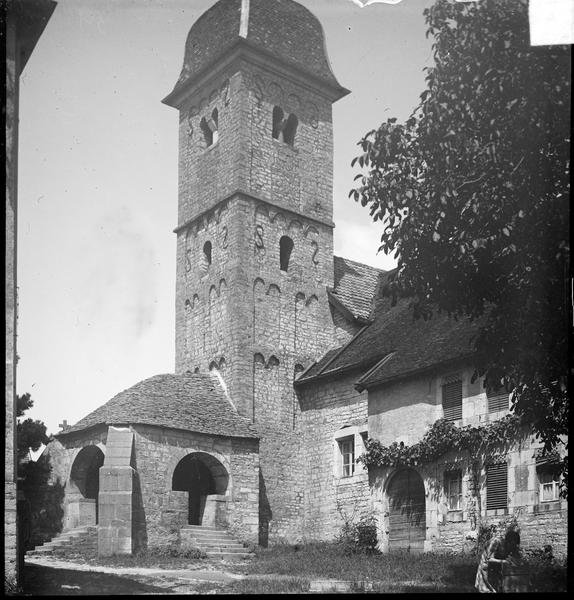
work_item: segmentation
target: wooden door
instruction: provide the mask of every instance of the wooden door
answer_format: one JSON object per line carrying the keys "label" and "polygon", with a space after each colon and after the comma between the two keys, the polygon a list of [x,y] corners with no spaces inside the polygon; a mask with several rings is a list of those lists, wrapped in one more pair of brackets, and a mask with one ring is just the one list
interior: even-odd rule
{"label": "wooden door", "polygon": [[407,550],[411,552],[423,552],[426,533],[425,495],[424,486],[421,477],[413,469],[404,469],[394,475],[388,488],[389,504],[389,550]]}

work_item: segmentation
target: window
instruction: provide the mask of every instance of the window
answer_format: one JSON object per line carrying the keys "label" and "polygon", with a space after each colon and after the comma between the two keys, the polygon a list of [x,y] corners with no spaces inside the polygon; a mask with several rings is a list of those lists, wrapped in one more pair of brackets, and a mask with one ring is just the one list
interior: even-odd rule
{"label": "window", "polygon": [[286,121],[283,131],[283,139],[286,144],[293,146],[298,125],[298,119],[294,114],[290,114]]}
{"label": "window", "polygon": [[279,106],[275,106],[273,110],[272,138],[276,139],[280,139],[280,135],[282,131],[283,126],[283,122],[284,112]]}
{"label": "window", "polygon": [[444,486],[448,510],[462,510],[462,474],[460,470],[454,470],[445,472],[444,479]]}
{"label": "window", "polygon": [[507,467],[507,463],[491,464],[486,466],[486,510],[506,509],[508,500]]}
{"label": "window", "polygon": [[448,420],[455,420],[462,419],[462,382],[459,377],[457,379],[445,382],[442,387],[442,399],[444,418]]}
{"label": "window", "polygon": [[212,112],[211,117],[207,119],[203,117],[200,123],[200,127],[204,136],[207,148],[211,146],[218,140],[218,112],[216,107]]}
{"label": "window", "polygon": [[338,441],[341,457],[341,467],[342,465],[341,473],[342,477],[350,477],[354,475],[355,465],[355,458],[354,437],[350,437]]}
{"label": "window", "polygon": [[496,390],[487,391],[488,408],[488,412],[492,413],[504,410],[505,411],[509,409],[509,395],[505,388],[503,387]]}
{"label": "window", "polygon": [[560,496],[560,469],[558,464],[545,464],[537,467],[537,473],[539,484],[539,502],[550,502],[559,500]]}
{"label": "window", "polygon": [[210,241],[206,241],[203,247],[202,269],[205,274],[211,264],[212,260],[212,245]]}
{"label": "window", "polygon": [[291,255],[294,245],[293,241],[287,236],[282,236],[280,240],[280,269],[284,271],[288,270],[289,263]]}
{"label": "window", "polygon": [[272,136],[273,138],[284,142],[292,146],[294,143],[296,133],[298,125],[298,119],[296,115],[291,114],[285,119],[285,114],[282,108],[276,105],[273,110],[272,125]]}

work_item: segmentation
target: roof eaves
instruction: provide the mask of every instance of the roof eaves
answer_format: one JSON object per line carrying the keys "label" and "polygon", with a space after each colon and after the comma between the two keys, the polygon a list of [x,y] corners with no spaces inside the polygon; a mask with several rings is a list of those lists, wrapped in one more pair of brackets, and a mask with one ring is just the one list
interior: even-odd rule
{"label": "roof eaves", "polygon": [[395,353],[394,351],[387,354],[369,370],[356,382],[355,387],[356,391],[362,392],[365,388],[363,382],[367,381],[370,376],[373,373],[389,360]]}
{"label": "roof eaves", "polygon": [[[347,347],[351,344],[368,328],[369,324],[365,324],[358,333],[339,349],[331,358],[321,369],[318,373],[314,375],[303,380],[300,376],[296,381],[297,384],[306,383],[314,380],[326,374],[325,370],[331,364],[345,351]],[[347,370],[346,367],[360,366],[360,363],[355,363],[352,365],[347,365],[344,367],[330,371],[329,374]]]}
{"label": "roof eaves", "polygon": [[156,427],[163,429],[198,433],[205,435],[215,436],[229,438],[241,438],[260,439],[260,434],[254,429],[247,428],[247,434],[233,434],[211,433],[207,433],[203,431],[196,431],[192,429],[165,425],[134,421],[103,421],[76,429],[68,429],[52,435],[57,438],[65,435],[82,434],[89,430],[99,427],[118,426],[131,426],[136,425]]}
{"label": "roof eaves", "polygon": [[[362,384],[362,389],[357,391],[365,390],[369,391],[380,386],[385,385],[392,382],[396,382],[412,376],[416,374],[421,374],[441,368],[470,358],[476,354],[474,351],[454,358],[442,361],[423,367],[412,369],[387,378],[378,380],[371,383],[367,382]],[[365,380],[368,375],[364,375],[361,379]],[[381,361],[383,365],[385,363]]]}

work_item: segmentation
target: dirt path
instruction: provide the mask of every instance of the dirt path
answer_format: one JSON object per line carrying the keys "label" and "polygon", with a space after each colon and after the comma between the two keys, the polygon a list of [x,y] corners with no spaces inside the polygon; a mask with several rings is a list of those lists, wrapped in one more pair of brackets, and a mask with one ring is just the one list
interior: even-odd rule
{"label": "dirt path", "polygon": [[50,558],[31,558],[26,560],[23,576],[23,594],[28,595],[81,595],[186,594],[203,593],[211,591],[200,588],[212,588],[214,592],[220,590],[227,584],[245,577],[214,567],[199,569],[176,569],[120,568],[82,564]]}

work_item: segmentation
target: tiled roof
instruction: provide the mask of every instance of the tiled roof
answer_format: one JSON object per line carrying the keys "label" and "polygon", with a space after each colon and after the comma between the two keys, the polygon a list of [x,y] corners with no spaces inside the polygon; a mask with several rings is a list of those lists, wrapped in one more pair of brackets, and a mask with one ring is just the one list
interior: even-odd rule
{"label": "tiled roof", "polygon": [[337,300],[352,314],[355,319],[369,319],[373,306],[373,300],[377,290],[379,278],[384,271],[370,266],[343,258],[334,256],[334,287],[330,294]]}
{"label": "tiled roof", "polygon": [[253,47],[260,48],[282,60],[292,64],[332,86],[345,92],[340,86],[333,75],[326,53],[322,26],[318,20],[307,8],[292,0],[251,0],[248,6],[240,0],[220,0],[198,18],[192,26],[187,37],[183,66],[178,80],[172,94],[205,69],[239,41],[243,39]]}
{"label": "tiled roof", "polygon": [[382,291],[389,273],[380,274],[379,291],[375,302],[373,322],[365,327],[331,360],[321,359],[314,369],[298,380],[298,384],[319,377],[335,376],[339,373],[355,369],[363,369],[363,376],[357,381],[359,389],[368,388],[411,373],[466,356],[470,356],[473,352],[472,341],[481,323],[480,319],[472,322],[465,318],[457,320],[451,319],[445,314],[435,313],[430,320],[414,319],[409,299],[399,299],[395,306],[391,306],[391,299],[383,296]]}
{"label": "tiled roof", "polygon": [[257,433],[249,420],[239,415],[230,403],[217,379],[213,374],[163,374],[150,377],[119,393],[106,403],[57,436],[65,435],[98,425],[143,424],[160,426],[220,436],[258,438]]}

